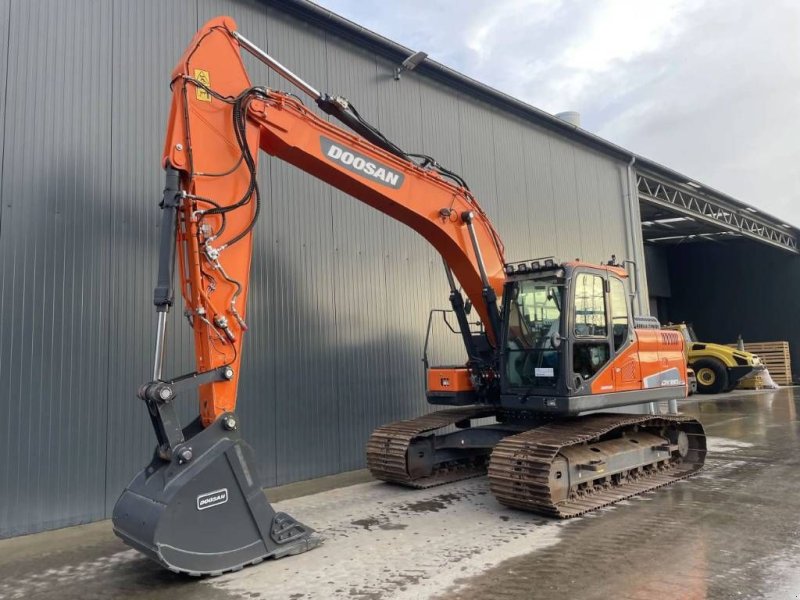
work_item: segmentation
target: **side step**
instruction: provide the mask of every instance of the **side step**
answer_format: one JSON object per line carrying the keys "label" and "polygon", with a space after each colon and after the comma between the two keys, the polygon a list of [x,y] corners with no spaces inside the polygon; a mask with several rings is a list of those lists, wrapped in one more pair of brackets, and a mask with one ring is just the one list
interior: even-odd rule
{"label": "side step", "polygon": [[241,438],[237,430],[229,431],[223,428],[223,417],[190,439],[179,454],[166,461],[156,455],[150,464],[132,480],[115,505],[112,519],[114,531],[123,541],[170,570],[195,576],[220,574],[273,558],[302,553],[319,545],[324,540],[311,529],[284,513],[276,513],[267,500],[256,467],[253,451]]}

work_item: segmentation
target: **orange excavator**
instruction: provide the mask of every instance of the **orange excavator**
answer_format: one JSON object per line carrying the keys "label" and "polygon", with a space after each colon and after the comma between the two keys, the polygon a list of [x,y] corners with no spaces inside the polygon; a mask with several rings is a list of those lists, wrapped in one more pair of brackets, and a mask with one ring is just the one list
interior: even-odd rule
{"label": "orange excavator", "polygon": [[[428,156],[405,152],[367,122],[346,98],[320,93],[239,33],[232,18],[213,18],[196,34],[171,75],[172,102],[163,155],[166,183],[162,199],[158,278],[154,298],[158,319],[153,378],[138,391],[148,410],[158,443],[151,461],[126,487],[113,510],[113,530],[127,543],[171,570],[195,575],[218,574],[272,558],[305,552],[322,542],[319,535],[287,514],[275,512],[265,497],[252,449],[242,440],[235,410],[242,353],[253,230],[262,200],[256,177],[259,150],[288,162],[414,229],[441,254],[450,291],[450,305],[468,358],[464,364],[442,367],[426,364],[429,403],[450,406],[419,418],[392,423],[375,430],[367,444],[367,465],[376,478],[412,487],[425,487],[488,473],[491,490],[502,504],[558,517],[571,517],[691,475],[702,467],[707,449],[702,425],[674,409],[668,414],[607,412],[616,407],[639,405],[645,408],[686,396],[687,379],[681,335],[661,329],[655,318],[633,316],[628,273],[614,260],[602,265],[541,259],[507,262],[500,238],[463,179]],[[176,261],[186,315],[195,339],[196,371],[173,379],[162,375],[166,319],[174,300],[173,284]],[[252,54],[310,97],[321,110],[347,126],[347,130],[318,116],[293,94],[251,85],[240,51]],[[174,407],[180,396],[198,390],[201,415],[183,428]],[[468,319],[473,307],[479,318],[478,328]]]}

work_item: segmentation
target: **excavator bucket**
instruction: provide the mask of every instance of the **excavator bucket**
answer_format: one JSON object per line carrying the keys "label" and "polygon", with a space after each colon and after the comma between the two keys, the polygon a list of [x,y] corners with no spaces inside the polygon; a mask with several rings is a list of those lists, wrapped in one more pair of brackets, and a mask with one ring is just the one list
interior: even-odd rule
{"label": "excavator bucket", "polygon": [[231,421],[223,418],[202,430],[198,423],[189,427],[200,431],[193,436],[186,435],[187,442],[167,460],[156,454],[150,464],[132,480],[117,502],[113,512],[114,533],[127,543],[170,570],[196,576],[223,574],[263,560],[301,553],[321,544],[322,538],[287,514],[275,512],[267,500],[256,467],[252,450],[240,437],[237,430],[227,430],[224,424]]}

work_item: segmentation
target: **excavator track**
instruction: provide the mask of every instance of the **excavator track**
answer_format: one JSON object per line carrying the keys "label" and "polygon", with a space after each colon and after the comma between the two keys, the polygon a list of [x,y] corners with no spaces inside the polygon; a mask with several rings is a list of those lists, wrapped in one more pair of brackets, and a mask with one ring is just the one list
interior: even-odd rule
{"label": "excavator track", "polygon": [[432,473],[421,477],[412,474],[408,462],[408,450],[414,440],[424,435],[455,424],[473,419],[496,416],[497,409],[489,407],[470,406],[438,411],[417,418],[390,423],[375,430],[370,437],[367,444],[367,465],[373,476],[377,479],[410,487],[422,489],[486,474],[489,453],[485,451],[478,451],[459,460],[435,466]]}
{"label": "excavator track", "polygon": [[[615,414],[600,414],[591,416],[559,420],[503,439],[493,450],[488,469],[491,491],[501,504],[558,518],[574,517],[691,476],[702,467],[706,452],[706,442],[703,427],[696,419],[684,415],[638,416]],[[638,435],[654,440],[654,435],[661,436],[665,433],[681,443],[653,446],[653,453],[658,455],[658,459],[649,464],[616,472],[609,470],[607,476],[602,476],[606,464],[600,460],[579,465],[577,471],[567,463],[564,455],[598,452],[604,441],[622,448]],[[569,470],[578,477],[588,477],[591,481],[574,483],[570,474],[568,486],[564,476]]]}

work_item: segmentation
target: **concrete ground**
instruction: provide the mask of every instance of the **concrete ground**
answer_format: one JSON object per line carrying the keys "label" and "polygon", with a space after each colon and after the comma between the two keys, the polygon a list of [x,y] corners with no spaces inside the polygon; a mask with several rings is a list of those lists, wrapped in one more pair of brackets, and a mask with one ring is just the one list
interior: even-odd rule
{"label": "concrete ground", "polygon": [[277,490],[282,498],[344,481],[354,485],[276,502],[276,507],[317,528],[327,539],[323,546],[306,554],[272,561],[226,576],[197,580],[168,573],[114,539],[108,522],[0,541],[0,599],[140,598],[147,599],[316,599],[509,598],[720,599],[741,598],[800,599],[800,452],[800,427],[797,414],[800,388],[770,392],[741,392],[685,402],[680,409],[701,419],[710,437],[706,468],[698,476],[588,516],[567,521],[554,521],[501,507],[490,495],[485,477],[422,491],[408,490],[364,479],[362,473]]}

